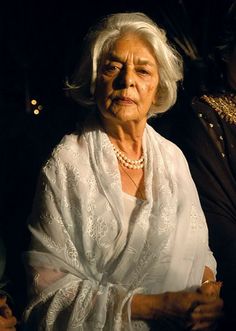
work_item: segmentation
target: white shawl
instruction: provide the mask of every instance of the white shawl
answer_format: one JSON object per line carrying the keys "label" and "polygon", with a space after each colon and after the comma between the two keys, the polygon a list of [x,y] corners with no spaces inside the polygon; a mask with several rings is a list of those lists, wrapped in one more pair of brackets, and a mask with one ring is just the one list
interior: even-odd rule
{"label": "white shawl", "polygon": [[121,183],[117,160],[108,137],[104,132],[98,129],[85,132],[80,138],[75,134],[65,136],[43,168],[32,214],[30,228],[32,235],[31,250],[25,254],[27,264],[32,268],[34,292],[30,304],[25,313],[25,318],[30,330],[56,331],[63,330],[110,330],[149,330],[145,322],[133,322],[130,318],[130,301],[135,292],[151,294],[188,289],[200,285],[205,265],[215,271],[215,260],[208,246],[208,233],[204,216],[199,201],[196,189],[191,177],[186,161],[181,151],[172,143],[162,137],[147,125],[144,133],[143,144],[145,163],[145,181],[146,199],[132,214],[129,224],[125,222]]}

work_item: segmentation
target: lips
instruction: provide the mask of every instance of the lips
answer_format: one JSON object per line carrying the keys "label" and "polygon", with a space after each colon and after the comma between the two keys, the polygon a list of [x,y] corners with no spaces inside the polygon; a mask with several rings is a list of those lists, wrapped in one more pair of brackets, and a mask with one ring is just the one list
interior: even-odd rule
{"label": "lips", "polygon": [[128,97],[124,97],[120,96],[122,97],[115,97],[113,100],[113,102],[123,104],[133,104],[134,102],[134,100]]}

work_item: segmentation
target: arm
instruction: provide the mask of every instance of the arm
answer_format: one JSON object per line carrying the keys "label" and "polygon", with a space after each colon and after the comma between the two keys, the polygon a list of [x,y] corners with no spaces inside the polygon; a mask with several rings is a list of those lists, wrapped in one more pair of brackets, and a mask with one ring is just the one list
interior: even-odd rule
{"label": "arm", "polygon": [[215,276],[212,270],[207,266],[206,265],[202,279],[202,283],[203,283],[208,280],[213,281],[217,280],[215,278]]}
{"label": "arm", "polygon": [[157,320],[161,319],[168,320],[178,320],[178,323],[184,327],[194,327],[196,330],[206,328],[210,330],[211,326],[213,326],[222,315],[222,311],[223,303],[221,299],[217,297],[205,295],[205,293],[181,291],[179,292],[168,292],[157,295],[148,295],[138,294],[133,297],[131,304],[131,313],[132,319]]}

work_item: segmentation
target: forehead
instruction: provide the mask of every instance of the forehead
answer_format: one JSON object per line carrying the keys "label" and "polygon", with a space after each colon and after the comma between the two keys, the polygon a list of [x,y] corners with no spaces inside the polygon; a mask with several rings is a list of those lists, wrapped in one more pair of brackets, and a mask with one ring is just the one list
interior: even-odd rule
{"label": "forehead", "polygon": [[132,33],[128,33],[120,37],[110,44],[110,46],[103,54],[103,58],[120,58],[121,60],[131,56],[137,60],[149,61],[147,62],[155,63],[157,62],[155,54],[153,48],[145,38],[139,35]]}

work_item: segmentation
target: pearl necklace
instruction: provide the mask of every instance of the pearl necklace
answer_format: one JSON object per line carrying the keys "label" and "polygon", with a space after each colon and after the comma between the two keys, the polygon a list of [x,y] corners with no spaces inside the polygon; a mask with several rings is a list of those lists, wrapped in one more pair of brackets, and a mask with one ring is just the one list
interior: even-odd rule
{"label": "pearl necklace", "polygon": [[142,155],[140,159],[136,160],[132,160],[130,159],[123,153],[112,144],[112,146],[118,160],[119,161],[126,167],[130,169],[142,169],[144,166],[144,156]]}

